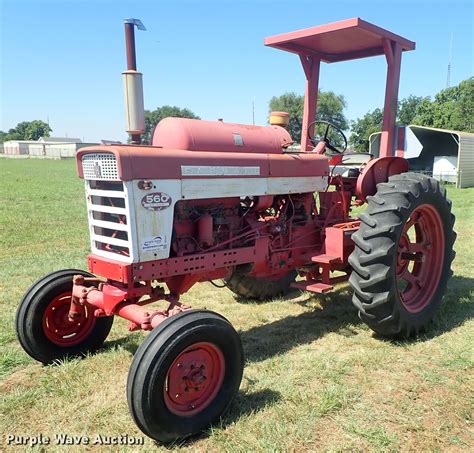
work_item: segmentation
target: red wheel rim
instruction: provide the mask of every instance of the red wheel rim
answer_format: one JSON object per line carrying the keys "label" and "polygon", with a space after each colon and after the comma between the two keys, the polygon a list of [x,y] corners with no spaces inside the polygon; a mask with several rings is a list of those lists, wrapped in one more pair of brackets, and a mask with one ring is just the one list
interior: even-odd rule
{"label": "red wheel rim", "polygon": [[416,208],[411,214],[405,225],[398,244],[397,264],[396,268],[399,294],[402,303],[406,310],[412,313],[416,313],[424,309],[431,301],[437,289],[442,272],[443,267],[445,243],[443,225],[440,215],[434,207],[426,203]]}
{"label": "red wheel rim", "polygon": [[180,416],[192,416],[204,410],[213,400],[222,386],[225,372],[225,362],[223,354],[216,345],[206,342],[199,342],[188,347],[178,355],[169,369],[167,375],[164,388],[164,401],[168,409],[173,413]]}
{"label": "red wheel rim", "polygon": [[96,320],[91,310],[84,306],[78,306],[79,316],[72,323],[68,317],[72,293],[68,292],[55,297],[48,305],[44,313],[42,323],[44,332],[46,336],[50,341],[59,346],[68,347],[76,345],[85,339],[91,332],[95,324]]}

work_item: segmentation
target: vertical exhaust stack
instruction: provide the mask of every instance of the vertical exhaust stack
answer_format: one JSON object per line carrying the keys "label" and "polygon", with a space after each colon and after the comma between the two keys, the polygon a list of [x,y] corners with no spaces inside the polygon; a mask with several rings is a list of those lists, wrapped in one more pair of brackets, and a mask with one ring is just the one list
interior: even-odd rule
{"label": "vertical exhaust stack", "polygon": [[139,19],[125,19],[124,23],[125,27],[126,57],[127,55],[127,70],[122,73],[124,84],[124,94],[126,121],[126,131],[131,135],[131,143],[139,144],[141,140],[141,134],[145,132],[144,105],[143,86],[143,82],[142,78],[143,74],[137,71],[136,62],[135,39],[134,27],[136,26],[139,30],[147,30]]}

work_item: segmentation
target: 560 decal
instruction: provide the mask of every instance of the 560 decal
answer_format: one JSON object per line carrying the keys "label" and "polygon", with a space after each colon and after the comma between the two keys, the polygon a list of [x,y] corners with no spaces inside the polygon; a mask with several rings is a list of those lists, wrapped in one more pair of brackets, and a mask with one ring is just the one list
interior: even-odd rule
{"label": "560 decal", "polygon": [[141,203],[144,208],[148,210],[155,211],[160,211],[165,209],[172,205],[172,199],[167,193],[161,192],[151,193],[146,195],[142,198]]}

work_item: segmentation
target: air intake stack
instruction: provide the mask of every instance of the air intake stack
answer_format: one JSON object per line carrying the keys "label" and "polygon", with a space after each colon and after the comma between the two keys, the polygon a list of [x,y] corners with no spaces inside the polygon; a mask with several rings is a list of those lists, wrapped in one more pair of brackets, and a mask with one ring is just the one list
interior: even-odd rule
{"label": "air intake stack", "polygon": [[134,27],[136,26],[139,30],[147,30],[139,19],[127,19],[124,21],[125,27],[125,34],[127,65],[127,70],[122,73],[124,84],[124,94],[126,121],[126,131],[131,135],[131,143],[139,144],[141,140],[140,135],[145,132],[144,105],[143,86],[143,82],[142,78],[143,74],[137,71],[136,62],[135,39]]}

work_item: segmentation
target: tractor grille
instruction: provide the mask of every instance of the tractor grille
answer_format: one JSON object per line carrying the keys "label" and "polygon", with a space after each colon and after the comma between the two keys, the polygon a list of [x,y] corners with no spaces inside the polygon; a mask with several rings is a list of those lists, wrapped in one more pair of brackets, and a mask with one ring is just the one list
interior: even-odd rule
{"label": "tractor grille", "polygon": [[91,245],[93,253],[116,260],[130,262],[134,261],[133,250],[133,240],[134,228],[131,214],[133,209],[130,205],[129,188],[126,182],[117,181],[85,180]]}
{"label": "tractor grille", "polygon": [[84,178],[87,180],[119,180],[117,160],[113,154],[109,153],[93,153],[89,154],[85,154],[82,158],[82,163]]}

